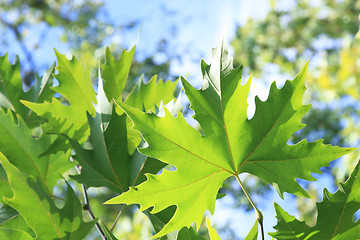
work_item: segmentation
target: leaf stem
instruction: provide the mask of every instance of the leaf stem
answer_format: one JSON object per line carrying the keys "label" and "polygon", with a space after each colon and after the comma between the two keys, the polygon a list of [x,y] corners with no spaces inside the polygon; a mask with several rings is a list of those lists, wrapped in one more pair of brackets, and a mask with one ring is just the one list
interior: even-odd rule
{"label": "leaf stem", "polygon": [[264,235],[263,220],[263,216],[261,212],[256,206],[252,200],[250,196],[245,189],[245,188],[238,175],[236,174],[235,176],[241,187],[244,193],[248,199],[253,208],[254,208],[255,212],[256,218],[259,224],[261,229],[262,239],[263,240],[264,240]]}
{"label": "leaf stem", "polygon": [[109,230],[112,231],[116,225],[116,224],[122,213],[125,207],[125,205],[122,205],[122,206],[118,214],[111,227]]}
{"label": "leaf stem", "polygon": [[[81,184],[83,195],[84,201],[84,205],[83,209],[87,211],[92,221],[96,219],[90,207],[88,195],[86,190],[86,186],[83,184]],[[97,223],[96,221],[95,226],[100,235],[103,240],[107,240],[106,236],[100,225],[97,220]],[[78,173],[81,174],[81,170],[80,166],[76,165],[75,168]],[[70,156],[70,161],[74,161],[75,160],[71,157]]]}

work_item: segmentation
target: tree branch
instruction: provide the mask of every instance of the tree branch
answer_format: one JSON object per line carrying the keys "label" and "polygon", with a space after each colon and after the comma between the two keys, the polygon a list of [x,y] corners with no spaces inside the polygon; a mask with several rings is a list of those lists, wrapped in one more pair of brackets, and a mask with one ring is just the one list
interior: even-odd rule
{"label": "tree branch", "polygon": [[[83,184],[81,184],[82,188],[84,201],[84,205],[83,210],[86,210],[88,213],[92,221],[96,219],[90,207],[89,200],[86,189],[86,186]],[[96,221],[95,226],[100,235],[103,240],[107,240],[106,236],[99,223],[97,222]],[[78,173],[81,174],[81,170],[80,166],[76,165],[75,168]],[[74,160],[71,156],[70,159],[71,161],[75,161]]]}

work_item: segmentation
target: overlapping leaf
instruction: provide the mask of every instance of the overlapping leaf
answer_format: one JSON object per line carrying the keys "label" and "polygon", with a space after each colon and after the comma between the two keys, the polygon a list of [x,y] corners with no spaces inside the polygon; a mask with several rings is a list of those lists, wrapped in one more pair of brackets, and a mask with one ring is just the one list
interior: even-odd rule
{"label": "overlapping leaf", "polygon": [[23,112],[25,108],[19,101],[24,93],[22,90],[22,82],[20,74],[20,65],[17,57],[14,64],[10,64],[8,58],[8,54],[3,55],[5,56],[0,57],[0,106],[10,109],[15,112]]}
{"label": "overlapping leaf", "polygon": [[148,83],[144,83],[144,75],[141,76],[136,85],[124,102],[128,105],[142,110],[146,112],[150,110],[154,112],[155,108],[154,109],[155,104],[159,104],[161,100],[165,103],[167,103],[173,99],[173,94],[176,88],[177,81],[173,82],[167,81],[169,82],[164,82],[161,80],[158,81],[156,75],[151,78]]}
{"label": "overlapping leaf", "polygon": [[[164,82],[161,78],[158,82],[156,75],[151,78],[147,84],[144,80],[144,75],[141,75],[137,83],[125,100],[125,103],[130,106],[135,107],[144,111],[145,112],[151,111],[156,112],[155,105],[159,106],[160,102],[167,103],[173,99],[173,93],[176,91],[177,81],[173,82]],[[141,140],[141,135],[137,132],[128,127],[128,145],[129,153],[133,153],[135,149],[139,144]],[[133,126],[130,120],[127,121],[127,126]]]}
{"label": "overlapping leaf", "polygon": [[89,186],[100,187],[105,186],[112,190],[112,191],[120,193],[127,190],[129,183],[129,164],[130,156],[127,147],[126,120],[126,115],[119,116],[115,113],[113,113],[108,126],[106,130],[101,128],[102,124],[100,114],[97,114],[93,119],[89,114],[88,116],[91,134],[90,137],[93,148],[92,150],[84,150],[75,140],[69,140],[76,153],[78,161],[82,167],[82,174],[79,176],[73,176],[76,180]]}
{"label": "overlapping leaf", "polygon": [[67,106],[54,96],[51,103],[46,101],[42,103],[36,103],[28,101],[22,101],[22,103],[40,116],[47,120],[46,128],[47,132],[66,134],[81,141],[85,141],[87,137],[88,129],[86,126],[86,111],[93,115],[95,114],[95,110],[92,104],[96,103],[95,92],[91,83],[89,70],[84,68],[74,57],[70,60],[56,51],[55,50],[58,62],[57,70],[60,72],[55,76],[59,82],[59,86],[53,88],[54,91],[62,95],[69,102],[70,106]]}
{"label": "overlapping leaf", "polygon": [[[171,207],[166,209],[160,212],[155,214],[151,214],[148,210],[144,211],[144,212],[151,222],[155,234],[161,231],[161,230],[169,221],[173,215],[176,209],[174,205]],[[202,237],[193,227],[187,228],[188,227],[184,227],[178,231],[174,231],[170,233],[159,238],[157,239],[160,240],[180,240],[184,239],[193,240],[202,240],[206,239]]]}
{"label": "overlapping leaf", "polygon": [[94,118],[88,114],[88,119],[90,130],[90,140],[92,144],[92,150],[85,150],[77,141],[70,139],[70,142],[77,155],[77,159],[82,167],[82,174],[72,177],[82,184],[83,182],[87,186],[99,187],[104,186],[115,192],[120,193],[127,190],[131,186],[145,180],[144,173],[156,173],[167,164],[145,156],[137,152],[130,155],[128,149],[127,119],[126,115],[118,115],[113,109],[113,103],[107,100],[103,87],[101,77],[99,77],[96,113]]}
{"label": "overlapping leaf", "polygon": [[175,118],[166,111],[165,117],[159,117],[151,113],[145,113],[121,103],[117,102],[134,123],[134,128],[142,133],[145,140],[149,143],[149,147],[141,150],[141,152],[176,167],[176,171],[170,171],[164,170],[161,175],[147,175],[148,180],[142,184],[132,188],[127,192],[107,202],[111,204],[125,203],[130,204],[137,203],[141,204],[141,210],[153,207],[152,213],[158,212],[170,206],[175,205],[177,209],[173,217],[155,237],[159,237],[176,229],[180,229],[184,226],[190,226],[194,221],[199,227],[203,214],[207,208],[213,214],[217,192],[227,178],[243,172],[248,172],[261,178],[267,183],[272,183],[281,195],[284,191],[307,197],[308,193],[297,184],[296,179],[314,180],[310,172],[321,173],[320,167],[327,166],[329,162],[353,150],[348,148],[333,147],[329,145],[323,145],[321,141],[309,143],[305,140],[291,146],[286,143],[291,135],[304,126],[300,120],[310,107],[302,105],[302,96],[305,90],[304,78],[307,66],[291,81],[287,81],[282,89],[278,89],[274,83],[271,87],[268,99],[263,103],[256,97],[256,113],[251,120],[247,120],[247,99],[250,86],[250,80],[245,85],[241,85],[241,68],[233,69],[232,60],[223,41],[213,51],[213,60],[211,66],[202,61],[201,65],[204,78],[204,82],[200,91],[195,89],[182,78],[182,82],[195,114],[195,118],[200,124],[203,135],[188,125],[181,114]]}
{"label": "overlapping leaf", "polygon": [[108,101],[110,101],[113,99],[121,100],[122,93],[129,73],[131,64],[135,51],[135,46],[128,52],[124,50],[121,56],[120,60],[116,61],[110,52],[109,48],[106,48],[104,69],[103,69],[101,77],[103,78],[104,82],[104,88]]}
{"label": "overlapping leaf", "polygon": [[13,190],[13,198],[4,198],[5,203],[18,211],[23,216],[27,223],[35,233],[36,237],[34,238],[24,232],[18,233],[18,230],[6,229],[0,229],[3,236],[8,236],[1,239],[12,239],[15,230],[17,239],[80,239],[86,236],[93,227],[95,223],[94,221],[87,223],[83,221],[81,204],[68,183],[68,186],[65,203],[62,209],[57,208],[55,204],[46,191],[40,181],[38,177],[34,177],[18,170],[15,166],[10,163],[4,155],[0,154],[0,160],[2,165],[6,171],[9,181]]}
{"label": "overlapping leaf", "polygon": [[274,233],[270,233],[270,235],[278,239],[318,239],[355,240],[359,239],[360,233],[360,221],[353,222],[353,218],[356,211],[360,210],[360,179],[359,162],[348,179],[344,184],[340,184],[339,189],[333,194],[329,193],[328,189],[324,189],[323,196],[323,201],[317,204],[318,215],[316,225],[313,227],[309,227],[303,222],[298,221],[295,217],[291,216],[280,207],[279,205],[275,204],[275,208],[277,215],[278,223],[274,228],[278,231]]}
{"label": "overlapping leaf", "polygon": [[[0,209],[0,239],[31,239],[31,237],[35,237],[35,233],[33,231],[27,224],[22,216],[15,210],[9,206],[7,205],[3,205]],[[7,196],[11,197],[12,196],[12,192],[8,195],[1,195],[3,196]]]}
{"label": "overlapping leaf", "polygon": [[[8,196],[10,195],[12,191],[9,183],[7,177],[6,173],[2,166],[0,164],[0,196]],[[4,204],[3,203],[3,200],[1,199],[0,198],[0,203]]]}
{"label": "overlapping leaf", "polygon": [[54,64],[47,70],[42,78],[41,78],[36,75],[33,86],[26,92],[23,91],[23,86],[20,74],[20,65],[18,59],[16,59],[15,63],[11,64],[8,59],[8,55],[6,54],[0,58],[0,106],[7,108],[20,115],[30,127],[38,125],[42,122],[41,119],[34,114],[19,101],[22,100],[26,100],[34,102],[40,102],[51,99],[53,93],[50,88],[52,83],[52,74],[54,71]]}
{"label": "overlapping leaf", "polygon": [[69,151],[66,153],[48,154],[50,155],[40,156],[45,150],[47,150],[54,140],[54,136],[43,135],[38,139],[33,138],[31,131],[22,119],[22,118],[15,118],[11,111],[0,110],[0,150],[9,160],[9,161],[21,171],[38,178],[44,185],[48,189],[48,193],[51,194],[53,186],[55,185],[61,174],[70,169],[73,165],[68,159],[69,155]]}

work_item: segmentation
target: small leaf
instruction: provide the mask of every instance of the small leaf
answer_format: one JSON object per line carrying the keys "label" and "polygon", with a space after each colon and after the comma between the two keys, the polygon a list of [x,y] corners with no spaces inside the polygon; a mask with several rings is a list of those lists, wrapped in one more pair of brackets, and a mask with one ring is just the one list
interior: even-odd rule
{"label": "small leaf", "polygon": [[[55,68],[55,63],[48,69],[47,69],[45,73],[42,78],[41,78],[36,75],[35,74],[35,79],[34,83],[30,89],[30,90],[26,92],[23,98],[19,98],[19,100],[25,100],[37,103],[40,103],[46,101],[50,101],[54,94],[54,92],[51,88],[51,86],[53,82],[53,75]],[[27,115],[22,116],[30,128],[31,127],[38,126],[39,124],[44,122],[44,120],[35,114],[29,109],[27,109],[26,114]]]}
{"label": "small leaf", "polygon": [[314,231],[303,222],[298,221],[295,217],[290,215],[279,206],[278,204],[274,203],[275,208],[276,212],[276,217],[278,221],[277,225],[273,227],[278,231],[275,233],[269,233],[269,235],[278,239],[309,239],[308,236],[316,235],[319,231]]}
{"label": "small leaf", "polygon": [[19,61],[17,56],[14,64],[10,64],[7,52],[4,56],[0,57],[0,106],[10,109],[15,112],[21,112],[25,111],[25,108],[19,101],[24,94],[22,87],[22,82],[20,74],[20,66]]}
{"label": "small leaf", "polygon": [[179,240],[205,240],[205,238],[200,235],[193,227],[188,228],[184,227],[179,232],[176,239]]}
{"label": "small leaf", "polygon": [[[141,109],[145,112],[152,111],[156,111],[156,105],[159,106],[163,102],[167,103],[171,101],[174,97],[173,95],[177,85],[177,81],[173,82],[168,81],[164,83],[161,79],[157,82],[157,75],[153,76],[148,83],[144,83],[144,75],[141,75],[137,83],[124,102],[128,105],[136,108]],[[134,151],[141,141],[141,136],[139,132],[128,128],[128,147],[130,155]],[[127,121],[127,127],[132,125],[130,120]]]}

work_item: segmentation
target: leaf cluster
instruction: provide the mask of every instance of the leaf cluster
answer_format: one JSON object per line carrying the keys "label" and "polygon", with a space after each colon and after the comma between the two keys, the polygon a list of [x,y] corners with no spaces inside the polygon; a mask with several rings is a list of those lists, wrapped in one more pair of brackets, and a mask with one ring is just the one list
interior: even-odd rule
{"label": "leaf cluster", "polygon": [[[124,91],[135,49],[123,52],[119,61],[106,49],[105,62],[98,70],[98,85],[93,88],[89,68],[85,67],[75,58],[69,59],[56,51],[57,66],[52,66],[27,92],[23,92],[19,63],[10,64],[6,55],[0,58],[0,154],[1,200],[0,239],[81,239],[87,236],[95,225],[103,239],[116,239],[114,228],[118,218],[114,219],[112,226],[107,222],[100,223],[95,217],[88,198],[88,188],[105,188],[109,193],[106,204],[118,204],[119,217],[125,205],[135,204],[151,221],[153,238],[166,239],[205,239],[198,231],[207,210],[213,215],[220,188],[228,178],[236,179],[256,212],[256,222],[246,239],[256,239],[258,235],[258,222],[264,239],[263,217],[261,212],[252,200],[238,176],[242,173],[249,173],[272,185],[282,198],[285,191],[303,197],[310,197],[309,193],[298,184],[297,179],[312,181],[316,180],[310,173],[321,173],[320,168],[328,166],[331,161],[355,149],[324,145],[322,140],[311,142],[304,140],[289,146],[288,141],[294,133],[305,126],[300,121],[311,106],[301,104],[305,88],[306,64],[293,80],[288,80],[280,90],[273,82],[266,102],[256,98],[256,111],[254,117],[247,119],[247,101],[252,78],[242,85],[242,67],[233,68],[233,61],[223,39],[213,51],[212,64],[200,62],[204,80],[201,89],[195,89],[182,77],[181,83],[195,113],[196,127],[190,126],[182,113],[181,98],[174,99],[177,82],[164,82],[155,76],[147,82],[141,77],[130,93],[125,96]],[[351,223],[352,216],[359,209],[357,167],[347,182],[333,195],[325,191],[326,199],[318,205],[319,215],[317,224],[313,229],[296,220],[276,205],[278,224],[271,235],[279,239],[308,238],[320,236],[331,239],[357,239],[358,223]],[[64,180],[67,187],[66,196],[58,196],[55,191]],[[79,199],[74,192],[72,185],[82,187],[84,199]],[[207,220],[210,240],[220,238]],[[83,210],[90,214],[90,221],[83,217]],[[326,223],[328,216],[333,220],[330,225]],[[54,87],[53,78],[57,79],[58,85]],[[329,234],[329,225],[335,230]],[[286,226],[295,225],[289,230]],[[59,73],[54,74],[55,67]]]}

